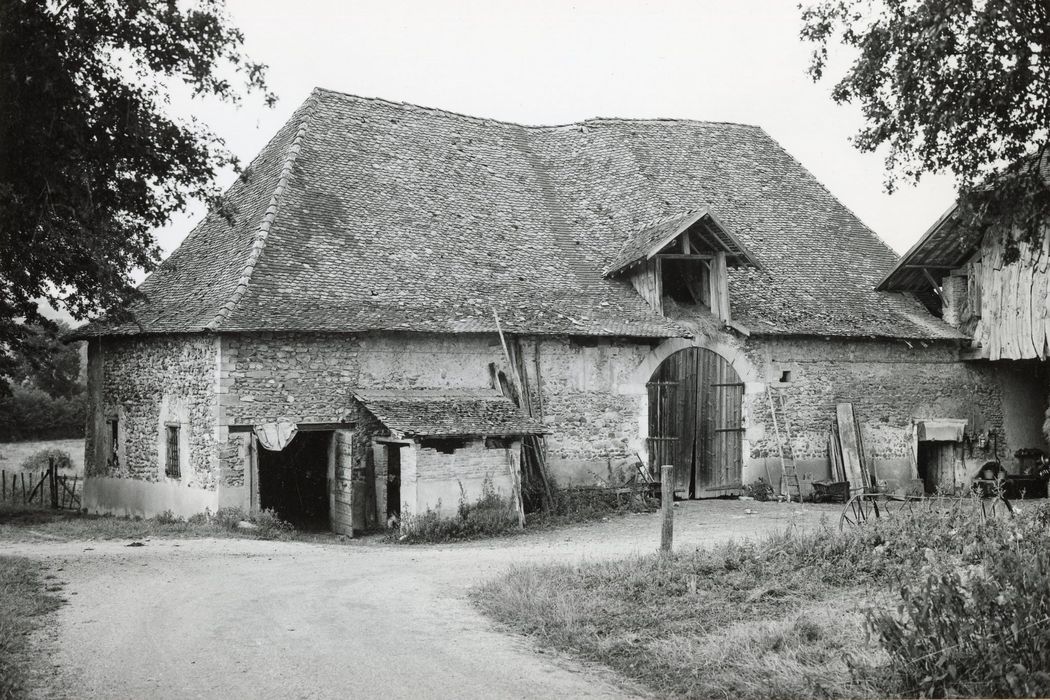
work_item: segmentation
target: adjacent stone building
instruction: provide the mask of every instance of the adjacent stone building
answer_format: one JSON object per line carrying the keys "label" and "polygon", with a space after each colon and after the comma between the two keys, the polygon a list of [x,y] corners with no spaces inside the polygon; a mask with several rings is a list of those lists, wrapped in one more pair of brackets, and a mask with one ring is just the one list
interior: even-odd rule
{"label": "adjacent stone building", "polygon": [[[86,506],[93,510],[148,514],[169,510],[185,514],[226,506],[273,507],[287,516],[349,532],[428,508],[446,510],[491,488],[520,502],[519,467],[523,445],[540,444],[558,484],[616,483],[673,462],[678,495],[693,498],[737,493],[759,477],[780,481],[780,452],[793,452],[803,483],[828,477],[828,435],[837,403],[853,403],[873,473],[886,488],[907,488],[919,473],[920,437],[944,421],[963,421],[953,487],[986,458],[1044,442],[1037,423],[1003,398],[1024,391],[1024,378],[996,367],[959,362],[964,333],[932,315],[912,293],[874,291],[898,257],[757,126],[675,120],[598,119],[557,127],[528,127],[317,89],[225,195],[235,216],[208,215],[145,283],[131,324],[92,324],[78,333],[90,342]],[[1029,402],[1041,412],[1042,393]]]}

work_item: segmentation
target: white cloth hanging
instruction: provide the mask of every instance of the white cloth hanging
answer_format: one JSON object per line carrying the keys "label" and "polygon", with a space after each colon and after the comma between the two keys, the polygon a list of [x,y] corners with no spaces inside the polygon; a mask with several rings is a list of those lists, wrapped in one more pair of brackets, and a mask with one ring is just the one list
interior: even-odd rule
{"label": "white cloth hanging", "polygon": [[286,419],[281,419],[276,422],[268,423],[255,426],[254,431],[261,445],[266,449],[272,451],[279,451],[285,448],[297,434],[298,429],[296,424]]}

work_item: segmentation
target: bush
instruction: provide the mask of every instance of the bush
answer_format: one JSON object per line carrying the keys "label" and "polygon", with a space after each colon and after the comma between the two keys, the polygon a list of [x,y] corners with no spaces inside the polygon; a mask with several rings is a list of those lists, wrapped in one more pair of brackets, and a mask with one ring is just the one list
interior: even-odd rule
{"label": "bush", "polygon": [[73,469],[73,465],[71,457],[66,451],[53,448],[47,448],[36,452],[25,459],[21,464],[21,470],[29,472],[44,471],[48,469],[52,463],[58,469]]}
{"label": "bush", "polygon": [[86,402],[82,393],[69,398],[53,397],[39,389],[15,385],[10,396],[0,398],[0,442],[80,438],[84,437],[86,414]]}
{"label": "bush", "polygon": [[[279,539],[294,531],[292,525],[282,519],[271,509],[246,511],[239,507],[232,506],[219,508],[214,515],[209,510],[193,515],[186,521],[187,525],[197,527],[212,525],[227,531],[253,535],[261,539]],[[164,523],[181,523],[183,519],[174,517],[169,510],[157,516],[156,521]],[[243,528],[239,525],[246,521],[251,527]],[[176,518],[171,521],[166,518]]]}
{"label": "bush", "polygon": [[403,518],[398,533],[397,541],[409,544],[418,543],[439,543],[504,535],[520,529],[517,511],[512,501],[501,496],[493,487],[491,480],[485,479],[481,497],[473,503],[467,501],[465,491],[460,484],[461,494],[456,516],[450,518],[440,515],[440,501],[437,509],[428,508],[424,513]]}
{"label": "bush", "polygon": [[556,525],[597,520],[614,515],[636,512],[650,512],[658,509],[659,503],[640,488],[629,490],[594,487],[554,489],[554,503],[549,512],[528,513],[528,525],[533,526]]}
{"label": "bush", "polygon": [[868,624],[890,656],[892,666],[906,695],[933,697],[956,696],[1005,697],[1050,697],[1050,539],[1045,524],[1050,512],[1044,504],[1010,521],[986,521],[977,533],[954,531],[962,547],[924,548],[924,561],[915,577],[900,588],[901,602],[895,612],[868,611]]}
{"label": "bush", "polygon": [[170,509],[169,509],[157,515],[155,519],[159,524],[179,524],[185,522],[183,518],[174,514]]}

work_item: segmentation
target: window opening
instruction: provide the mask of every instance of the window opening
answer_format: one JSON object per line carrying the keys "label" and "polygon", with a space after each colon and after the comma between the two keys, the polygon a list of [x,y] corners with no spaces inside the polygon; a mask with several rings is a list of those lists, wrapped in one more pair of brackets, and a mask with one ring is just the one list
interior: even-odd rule
{"label": "window opening", "polygon": [[180,430],[180,426],[166,426],[166,440],[167,448],[166,453],[165,476],[172,478],[181,478],[179,446]]}
{"label": "window opening", "polygon": [[117,464],[119,457],[119,432],[118,419],[114,418],[107,421],[109,429],[109,451],[108,460],[111,465]]}
{"label": "window opening", "polygon": [[782,370],[779,382],[782,383],[790,383],[792,379],[792,374],[791,370]]}
{"label": "window opening", "polygon": [[468,441],[464,438],[423,438],[420,443],[422,449],[432,449],[445,454],[451,454],[457,450],[466,447]]}
{"label": "window opening", "polygon": [[709,295],[709,272],[706,261],[698,260],[668,258],[661,261],[663,293],[678,303],[691,306],[696,305],[710,306]]}

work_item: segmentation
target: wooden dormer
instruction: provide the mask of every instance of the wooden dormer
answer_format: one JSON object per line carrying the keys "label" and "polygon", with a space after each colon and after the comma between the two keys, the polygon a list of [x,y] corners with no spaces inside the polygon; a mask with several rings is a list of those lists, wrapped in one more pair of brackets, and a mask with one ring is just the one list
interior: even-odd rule
{"label": "wooden dormer", "polygon": [[615,260],[606,271],[605,276],[627,278],[637,291],[656,312],[665,314],[665,299],[670,298],[679,305],[703,307],[723,323],[731,321],[728,286],[728,267],[761,266],[737,238],[707,208],[655,221],[630,237]]}

